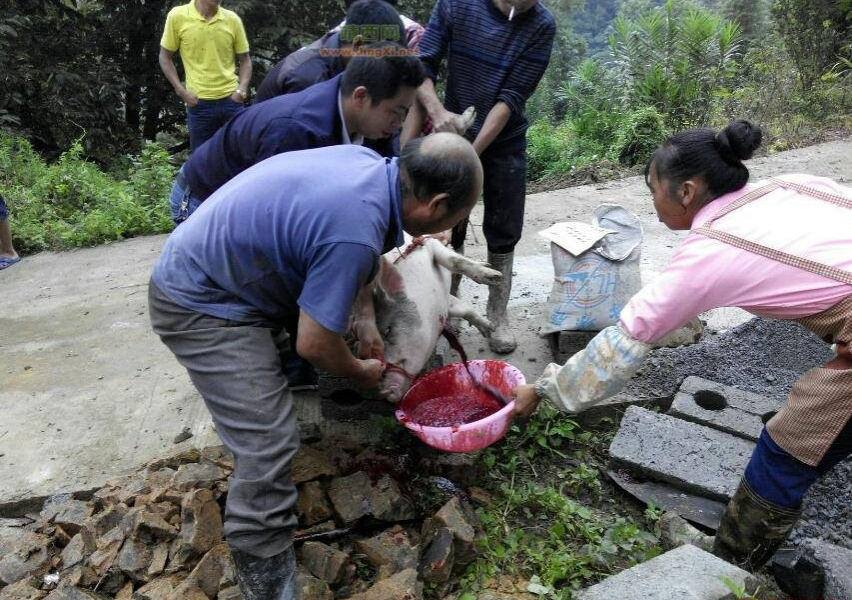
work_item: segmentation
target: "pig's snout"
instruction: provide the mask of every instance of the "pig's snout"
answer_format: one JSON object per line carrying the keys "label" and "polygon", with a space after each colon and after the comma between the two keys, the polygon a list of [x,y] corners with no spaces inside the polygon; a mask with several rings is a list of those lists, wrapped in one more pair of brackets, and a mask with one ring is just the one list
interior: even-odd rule
{"label": "pig's snout", "polygon": [[381,393],[391,402],[398,403],[410,387],[410,382],[406,376],[401,373],[394,371],[389,371],[384,375],[381,386]]}

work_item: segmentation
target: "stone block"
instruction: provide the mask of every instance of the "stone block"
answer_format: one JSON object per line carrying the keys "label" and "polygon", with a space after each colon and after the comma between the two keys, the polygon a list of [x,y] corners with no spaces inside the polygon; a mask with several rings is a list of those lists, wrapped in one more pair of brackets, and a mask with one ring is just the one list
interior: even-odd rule
{"label": "stone block", "polygon": [[686,545],[670,551],[622,572],[578,593],[575,597],[579,600],[605,600],[634,598],[648,600],[736,600],[734,593],[720,578],[725,577],[737,585],[746,587],[746,591],[753,592],[757,585],[756,579],[749,573],[691,545]]}
{"label": "stone block", "polygon": [[77,534],[82,527],[84,522],[91,514],[93,510],[91,504],[85,501],[75,499],[69,494],[50,498],[45,504],[45,508],[42,512],[42,516],[49,515],[46,520],[60,527],[71,536]]}
{"label": "stone block", "polygon": [[0,589],[0,600],[42,600],[48,593],[41,590],[36,587],[36,582],[26,578],[8,586]]}
{"label": "stone block", "polygon": [[196,448],[183,448],[164,453],[160,456],[153,459],[147,464],[148,471],[155,471],[167,467],[171,469],[177,469],[182,465],[192,463],[198,463],[201,459],[201,451]]}
{"label": "stone block", "polygon": [[695,376],[685,378],[667,414],[697,423],[756,442],[765,422],[781,408],[781,401],[744,391]]}
{"label": "stone block", "polygon": [[415,518],[417,514],[413,505],[406,497],[401,494],[398,484],[390,477],[385,475],[372,487],[370,497],[370,509],[373,516],[378,520],[390,522],[397,522]]}
{"label": "stone block", "polygon": [[189,463],[180,466],[173,478],[173,488],[183,491],[187,491],[198,488],[213,488],[218,481],[225,479],[227,473],[221,468],[215,464],[211,463]]}
{"label": "stone block", "polygon": [[466,502],[454,497],[449,501],[431,518],[424,522],[423,531],[423,539],[430,539],[438,528],[445,527],[453,534],[454,544],[454,562],[460,566],[467,565],[475,559],[477,554],[475,547],[475,543],[481,532],[480,522],[471,506]]}
{"label": "stone block", "polygon": [[148,570],[149,579],[155,577],[163,573],[169,556],[169,545],[166,543],[160,543],[152,547],[152,558]]}
{"label": "stone block", "polygon": [[176,594],[183,588],[198,587],[210,598],[215,598],[220,588],[220,584],[225,567],[230,558],[230,552],[226,542],[221,542],[208,551],[192,571],[187,579],[177,589]]}
{"label": "stone block", "polygon": [[339,469],[332,461],[328,453],[311,446],[302,446],[295,455],[292,462],[292,479],[295,484],[298,484],[317,479],[324,476],[328,476],[333,477],[339,475]]}
{"label": "stone block", "polygon": [[[215,598],[218,600],[243,600],[242,595],[240,591],[238,586],[235,585],[230,587],[222,589]],[[328,600],[332,600],[332,596],[329,596]],[[303,594],[302,599],[307,600]]]}
{"label": "stone block", "polygon": [[399,524],[373,537],[356,542],[356,549],[367,557],[368,561],[383,573],[390,575],[409,568],[416,568],[418,564],[418,546],[413,546],[405,529]]}
{"label": "stone block", "polygon": [[185,495],[182,504],[181,519],[182,525],[173,556],[179,563],[194,557],[201,556],[223,539],[223,525],[221,511],[213,493],[207,489],[198,489]]}
{"label": "stone block", "polygon": [[852,550],[845,548],[817,539],[809,538],[800,544],[800,549],[815,563],[821,567],[825,576],[824,598],[839,600],[852,598]]}
{"label": "stone block", "polygon": [[47,536],[18,528],[11,528],[5,527],[0,529],[0,584],[7,585],[17,582],[30,574],[38,575],[47,571],[50,565],[50,559],[49,552],[50,540]]}
{"label": "stone block", "polygon": [[353,524],[366,515],[370,514],[370,500],[372,488],[369,476],[361,470],[348,476],[336,478],[330,482],[328,494],[336,512],[342,521],[348,526]]}
{"label": "stone block", "polygon": [[447,527],[440,527],[435,532],[431,539],[426,543],[426,547],[419,564],[418,570],[423,581],[430,583],[442,583],[447,581],[451,574],[454,562],[454,540],[452,532]]}
{"label": "stone block", "polygon": [[168,512],[164,513],[151,512],[150,510],[141,510],[133,513],[132,518],[127,522],[126,527],[132,537],[136,539],[141,539],[147,542],[156,540],[161,541],[166,541],[175,538],[179,532],[176,528],[164,519],[169,518],[177,514],[177,509],[170,503],[162,503],[174,508]]}
{"label": "stone block", "polygon": [[183,581],[186,577],[186,574],[178,573],[173,574],[158,578],[145,585],[138,589],[135,593],[138,600],[169,600],[174,591]]}
{"label": "stone block", "polygon": [[226,447],[222,445],[207,447],[201,450],[201,460],[215,465],[229,472],[233,471],[234,465],[234,455]]}
{"label": "stone block", "polygon": [[111,505],[104,510],[91,516],[84,521],[81,533],[86,540],[87,545],[93,544],[95,540],[101,537],[109,531],[120,525],[123,518],[127,511],[127,507],[116,505]]}
{"label": "stone block", "polygon": [[150,580],[149,569],[152,559],[152,551],[148,544],[141,541],[130,539],[125,542],[119,553],[117,561],[117,567],[129,578],[139,582],[146,582]]}
{"label": "stone block", "polygon": [[100,580],[92,568],[84,564],[80,564],[67,570],[62,570],[62,578],[65,583],[73,586],[90,588],[97,584]]}
{"label": "stone block", "polygon": [[713,429],[634,406],[626,411],[619,430],[612,442],[609,450],[611,459],[615,465],[634,470],[650,478],[667,482],[678,488],[726,503],[734,493],[754,448],[754,443]]}
{"label": "stone block", "polygon": [[[333,600],[334,595],[327,583],[313,576],[300,566],[297,571],[296,576],[296,586],[300,593],[301,600]],[[222,598],[221,592],[219,598]]]}
{"label": "stone block", "polygon": [[366,591],[351,596],[350,600],[387,600],[391,599],[418,600],[422,600],[422,590],[423,586],[422,582],[418,581],[418,575],[416,569],[407,569],[388,578],[379,581]]}
{"label": "stone block", "polygon": [[115,600],[132,600],[134,586],[132,581],[128,581],[115,596]]}
{"label": "stone block", "polygon": [[349,559],[349,555],[321,542],[305,542],[301,550],[301,562],[314,576],[330,584],[338,582]]}
{"label": "stone block", "polygon": [[62,562],[63,569],[67,569],[82,563],[86,556],[92,553],[96,549],[93,547],[86,547],[84,537],[79,533],[73,537],[60,554]]}
{"label": "stone block", "polygon": [[68,585],[60,584],[56,589],[46,596],[45,600],[105,600],[107,597],[101,594],[88,590]]}
{"label": "stone block", "polygon": [[308,481],[300,486],[296,505],[299,516],[300,524],[304,527],[308,527],[320,522],[327,520],[333,516],[333,512],[321,485],[318,481]]}

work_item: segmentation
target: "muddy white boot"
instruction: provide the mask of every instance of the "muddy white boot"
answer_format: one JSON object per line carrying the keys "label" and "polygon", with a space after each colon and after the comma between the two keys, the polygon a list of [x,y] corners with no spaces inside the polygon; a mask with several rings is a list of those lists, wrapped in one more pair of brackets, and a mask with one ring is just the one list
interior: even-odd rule
{"label": "muddy white boot", "polygon": [[503,354],[513,352],[517,346],[514,334],[510,328],[507,311],[507,306],[511,290],[512,282],[513,252],[502,254],[488,252],[488,261],[493,269],[500,271],[503,277],[498,285],[490,286],[487,308],[487,318],[495,327],[489,338],[489,345],[492,351]]}

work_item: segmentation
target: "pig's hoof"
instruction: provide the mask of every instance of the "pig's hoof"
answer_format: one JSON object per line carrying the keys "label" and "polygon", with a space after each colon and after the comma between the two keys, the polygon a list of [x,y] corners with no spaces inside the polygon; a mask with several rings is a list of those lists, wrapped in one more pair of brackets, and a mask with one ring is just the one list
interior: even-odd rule
{"label": "pig's hoof", "polygon": [[515,337],[507,322],[499,323],[489,337],[489,346],[491,350],[499,354],[507,354],[512,352],[516,349],[517,345]]}

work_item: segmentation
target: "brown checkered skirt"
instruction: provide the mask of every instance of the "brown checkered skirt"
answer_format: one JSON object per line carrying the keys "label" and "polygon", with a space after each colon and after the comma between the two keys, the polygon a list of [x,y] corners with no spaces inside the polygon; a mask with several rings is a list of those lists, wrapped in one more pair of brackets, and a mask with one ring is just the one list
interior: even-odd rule
{"label": "brown checkered skirt", "polygon": [[[811,466],[816,466],[845,426],[852,414],[852,369],[840,370],[821,368],[808,370],[792,387],[787,401],[781,409],[766,425],[767,431],[776,443],[799,460]],[[852,295],[825,311],[797,321],[830,343],[836,342],[852,343]]]}

